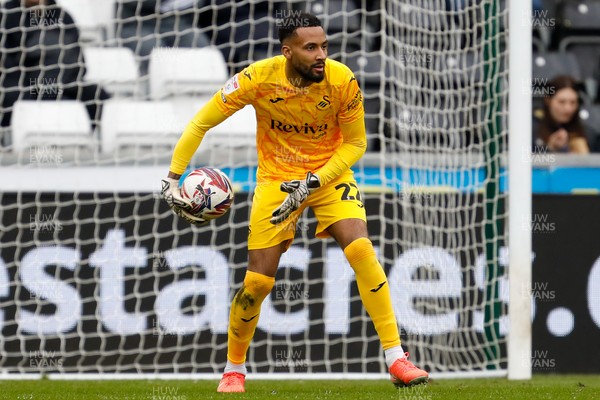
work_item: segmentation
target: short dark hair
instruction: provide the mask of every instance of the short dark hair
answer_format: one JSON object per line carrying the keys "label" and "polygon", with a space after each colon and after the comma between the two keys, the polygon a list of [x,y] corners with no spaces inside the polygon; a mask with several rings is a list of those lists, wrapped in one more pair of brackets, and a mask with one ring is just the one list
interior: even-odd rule
{"label": "short dark hair", "polygon": [[291,15],[280,21],[279,24],[278,35],[280,43],[283,43],[287,39],[295,34],[298,28],[307,27],[321,27],[322,25],[320,20],[314,15],[306,12],[302,12],[295,15]]}

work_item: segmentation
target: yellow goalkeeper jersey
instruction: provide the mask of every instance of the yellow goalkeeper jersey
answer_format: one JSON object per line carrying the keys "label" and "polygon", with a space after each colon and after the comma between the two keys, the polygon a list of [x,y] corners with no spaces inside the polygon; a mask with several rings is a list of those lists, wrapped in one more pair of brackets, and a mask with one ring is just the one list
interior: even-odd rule
{"label": "yellow goalkeeper jersey", "polygon": [[[299,179],[304,178],[308,171],[316,172],[327,162],[344,141],[339,124],[349,124],[364,118],[363,97],[353,73],[346,65],[327,58],[325,65],[325,78],[321,82],[300,88],[288,81],[285,72],[286,60],[284,56],[276,56],[255,63],[233,76],[215,96],[212,100],[220,111],[228,116],[250,103],[256,111],[257,125],[258,181]],[[358,134],[365,135],[364,130]],[[363,136],[360,140],[367,140]]]}

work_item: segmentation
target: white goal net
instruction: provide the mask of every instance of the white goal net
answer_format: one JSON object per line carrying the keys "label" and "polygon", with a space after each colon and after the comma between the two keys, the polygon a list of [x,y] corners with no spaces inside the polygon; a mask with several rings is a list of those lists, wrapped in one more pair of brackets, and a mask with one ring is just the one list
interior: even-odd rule
{"label": "white goal net", "polygon": [[[1,1],[0,29],[2,106],[0,225],[0,369],[6,375],[68,373],[220,373],[225,365],[229,304],[243,280],[246,263],[247,223],[255,179],[256,161],[252,115],[243,110],[211,133],[194,158],[191,168],[207,165],[223,169],[233,180],[237,197],[230,213],[206,227],[193,227],[174,216],[157,194],[160,179],[167,174],[172,149],[185,124],[229,76],[255,60],[279,54],[277,28],[282,19],[303,10],[320,16],[330,40],[330,58],[342,61],[354,71],[363,92],[370,151],[354,168],[367,211],[370,235],[389,279],[403,344],[416,364],[434,373],[481,373],[506,370],[507,251],[505,245],[507,101],[507,13],[501,0],[328,0],[318,1],[136,0],[56,1],[57,5],[29,6],[16,0]],[[251,373],[385,373],[386,367],[376,332],[362,306],[352,271],[335,242],[314,239],[316,220],[310,210],[299,221],[294,244],[281,261],[274,290],[264,303],[258,328],[247,358]]]}

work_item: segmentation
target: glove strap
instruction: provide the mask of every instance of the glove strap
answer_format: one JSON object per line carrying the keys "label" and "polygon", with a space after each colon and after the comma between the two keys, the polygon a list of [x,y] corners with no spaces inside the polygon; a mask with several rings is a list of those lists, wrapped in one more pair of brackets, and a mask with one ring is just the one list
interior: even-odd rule
{"label": "glove strap", "polygon": [[321,185],[318,176],[309,171],[307,174],[306,180],[307,188],[311,190],[319,188]]}

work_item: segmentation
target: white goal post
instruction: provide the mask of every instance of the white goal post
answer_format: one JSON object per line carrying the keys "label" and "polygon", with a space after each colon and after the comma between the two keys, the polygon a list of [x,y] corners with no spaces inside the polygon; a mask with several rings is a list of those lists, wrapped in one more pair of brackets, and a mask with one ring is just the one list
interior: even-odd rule
{"label": "white goal post", "polygon": [[530,91],[532,79],[532,27],[530,22],[531,4],[517,0],[510,0],[509,7],[509,79],[509,201],[509,241],[510,245],[509,270],[510,293],[509,314],[510,328],[508,342],[508,379],[530,379],[532,374],[531,361],[532,335],[531,309],[532,265],[532,237],[530,229],[523,229],[522,221],[531,221],[532,197],[532,161],[529,150],[531,145],[532,129],[531,121],[532,103]]}

